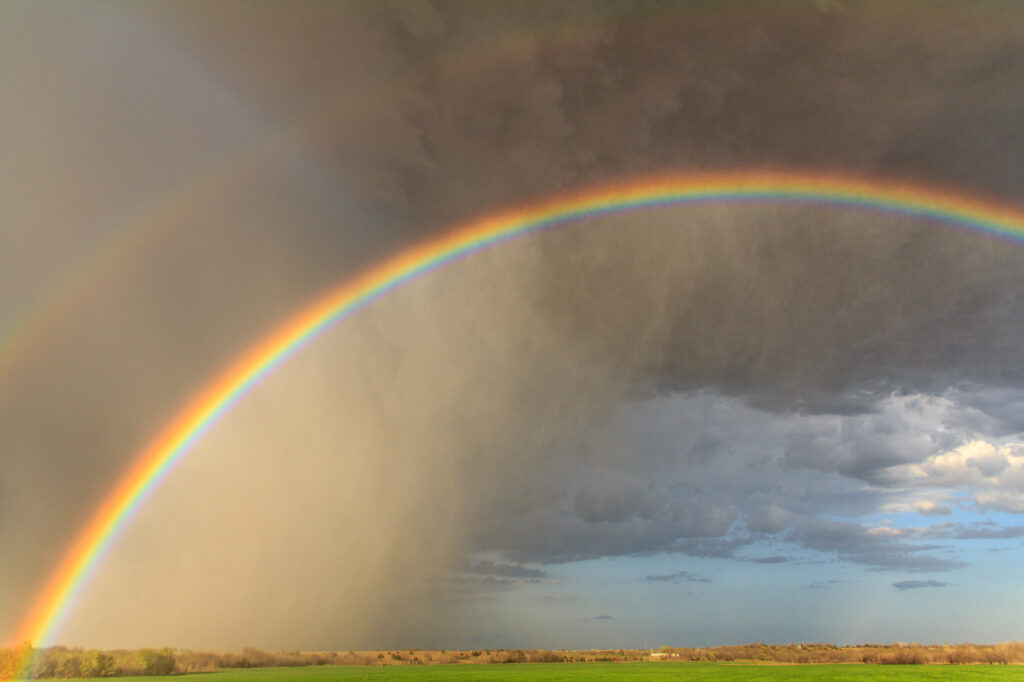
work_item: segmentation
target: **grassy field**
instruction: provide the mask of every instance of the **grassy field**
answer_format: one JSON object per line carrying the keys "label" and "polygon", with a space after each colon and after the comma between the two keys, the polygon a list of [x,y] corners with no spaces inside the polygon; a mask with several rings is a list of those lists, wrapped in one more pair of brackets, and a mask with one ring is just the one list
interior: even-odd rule
{"label": "grassy field", "polygon": [[210,682],[254,682],[266,680],[273,682],[373,682],[385,680],[407,680],[414,682],[453,680],[524,680],[533,682],[563,680],[691,680],[695,681],[734,680],[1024,680],[1024,666],[1006,665],[929,666],[915,665],[904,666],[849,664],[760,665],[734,663],[696,663],[650,662],[646,663],[618,663],[451,665],[379,667],[331,666],[253,669],[179,675],[164,678],[142,677],[113,678],[119,681],[130,680],[153,682],[160,679],[176,682],[187,680]]}

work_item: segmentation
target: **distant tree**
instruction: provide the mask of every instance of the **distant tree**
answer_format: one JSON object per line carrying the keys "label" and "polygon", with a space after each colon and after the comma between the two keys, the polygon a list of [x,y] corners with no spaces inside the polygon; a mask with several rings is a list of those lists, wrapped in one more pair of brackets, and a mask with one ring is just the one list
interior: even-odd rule
{"label": "distant tree", "polygon": [[57,676],[58,657],[52,649],[48,650],[44,649],[37,652],[30,668],[29,677],[36,678],[52,678]]}
{"label": "distant tree", "polygon": [[165,648],[160,651],[145,648],[138,651],[139,660],[144,675],[167,675],[175,672],[175,660],[172,652],[169,648]]}
{"label": "distant tree", "polygon": [[100,651],[94,650],[89,650],[84,653],[81,658],[81,675],[85,677],[110,677],[116,675],[116,670],[113,657]]}
{"label": "distant tree", "polygon": [[21,647],[10,647],[0,649],[0,679],[14,679],[21,672],[20,668],[33,654],[33,650],[30,643],[26,642]]}
{"label": "distant tree", "polygon": [[63,679],[82,677],[81,661],[80,652],[64,650],[57,653],[55,676]]}

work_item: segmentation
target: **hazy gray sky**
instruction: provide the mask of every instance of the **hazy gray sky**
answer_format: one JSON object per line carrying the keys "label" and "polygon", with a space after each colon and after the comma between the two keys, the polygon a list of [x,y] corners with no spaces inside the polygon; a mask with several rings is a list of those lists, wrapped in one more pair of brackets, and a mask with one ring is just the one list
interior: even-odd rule
{"label": "hazy gray sky", "polygon": [[[747,204],[646,210],[594,219],[482,253],[391,294],[317,339],[241,400],[151,496],[98,568],[57,639],[75,645],[299,649],[634,646],[772,641],[1004,640],[1020,636],[1018,571],[1024,556],[1024,255],[1019,244],[919,219],[849,209]],[[6,3],[0,5],[0,504],[0,631],[10,632],[78,529],[145,442],[225,363],[306,301],[364,267],[462,220],[575,188],[663,171],[789,169],[902,179],[1023,205],[1024,13],[1011,3],[827,2],[548,2]]]}

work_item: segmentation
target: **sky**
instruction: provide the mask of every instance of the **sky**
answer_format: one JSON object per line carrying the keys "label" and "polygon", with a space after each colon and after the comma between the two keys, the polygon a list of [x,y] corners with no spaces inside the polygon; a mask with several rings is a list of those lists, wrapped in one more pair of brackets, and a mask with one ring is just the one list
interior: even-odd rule
{"label": "sky", "polygon": [[[208,431],[137,512],[95,571],[54,639],[78,646],[303,649],[694,646],[754,642],[947,642],[1020,640],[1024,523],[1024,245],[915,217],[831,206],[726,202],[598,216],[479,253],[394,291],[315,339],[254,388]],[[147,441],[224,365],[306,302],[383,258],[468,220],[581,188],[662,173],[769,169],[901,180],[1023,206],[1024,11],[1007,2],[594,2],[0,3],[0,506],[0,633],[11,633],[78,531]]]}

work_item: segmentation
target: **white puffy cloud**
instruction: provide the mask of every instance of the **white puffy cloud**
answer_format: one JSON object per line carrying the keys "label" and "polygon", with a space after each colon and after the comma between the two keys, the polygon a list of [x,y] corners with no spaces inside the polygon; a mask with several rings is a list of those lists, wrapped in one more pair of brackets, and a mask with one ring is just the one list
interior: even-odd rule
{"label": "white puffy cloud", "polygon": [[982,440],[973,440],[953,449],[929,457],[917,464],[895,467],[889,472],[892,480],[901,480],[907,486],[945,488],[971,491],[975,502],[981,508],[1024,514],[1024,443],[1015,442],[999,443]]}
{"label": "white puffy cloud", "polygon": [[930,500],[918,500],[912,503],[913,508],[918,514],[931,516],[936,515],[951,515],[951,509],[948,505],[936,503]]}

